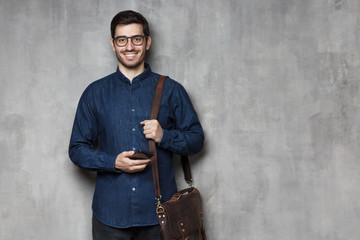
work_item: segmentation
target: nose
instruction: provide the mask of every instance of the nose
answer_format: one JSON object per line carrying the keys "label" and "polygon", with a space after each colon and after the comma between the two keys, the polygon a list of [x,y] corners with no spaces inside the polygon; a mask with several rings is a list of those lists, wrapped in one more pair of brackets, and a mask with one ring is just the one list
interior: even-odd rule
{"label": "nose", "polygon": [[131,38],[128,38],[127,44],[125,45],[125,49],[129,51],[129,50],[133,50],[134,49],[134,45],[131,40]]}

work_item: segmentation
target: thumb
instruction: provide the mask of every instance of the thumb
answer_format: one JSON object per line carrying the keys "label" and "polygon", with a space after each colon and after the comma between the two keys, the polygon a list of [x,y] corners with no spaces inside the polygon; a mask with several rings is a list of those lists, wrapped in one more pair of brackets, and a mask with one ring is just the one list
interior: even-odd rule
{"label": "thumb", "polygon": [[133,151],[125,151],[122,153],[123,157],[128,157],[132,156],[135,152]]}

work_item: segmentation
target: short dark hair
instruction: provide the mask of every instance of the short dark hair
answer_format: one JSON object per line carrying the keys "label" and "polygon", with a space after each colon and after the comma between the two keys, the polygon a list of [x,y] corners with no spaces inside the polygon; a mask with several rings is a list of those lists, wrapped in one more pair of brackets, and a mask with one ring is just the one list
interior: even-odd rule
{"label": "short dark hair", "polygon": [[150,36],[150,32],[149,25],[147,21],[144,16],[143,17],[140,13],[130,10],[125,10],[127,11],[122,11],[115,15],[111,22],[111,37],[114,38],[115,36],[115,32],[117,25],[124,24],[128,24],[135,23],[142,24],[143,28],[144,35],[146,36]]}

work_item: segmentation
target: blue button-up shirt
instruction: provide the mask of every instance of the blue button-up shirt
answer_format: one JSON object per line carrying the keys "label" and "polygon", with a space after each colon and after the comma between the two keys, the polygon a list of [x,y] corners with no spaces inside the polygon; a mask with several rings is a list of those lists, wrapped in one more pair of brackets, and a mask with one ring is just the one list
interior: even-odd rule
{"label": "blue button-up shirt", "polygon": [[[92,207],[94,215],[102,222],[112,227],[125,228],[133,226],[146,226],[158,224],[155,208],[156,204],[151,167],[151,162],[145,170],[137,173],[126,173],[114,168],[115,160],[118,154],[124,151],[139,150],[148,150],[148,143],[143,133],[141,121],[149,119],[152,100],[157,80],[159,75],[151,71],[150,66],[146,64],[146,70],[131,82],[118,70],[112,74],[90,84],[83,93],[79,102],[74,122],[69,149],[69,155],[72,161],[78,166],[85,169],[97,171],[97,177]],[[163,136],[161,141],[158,145],[158,164],[162,201],[168,201],[177,190],[173,172],[172,153],[183,155],[191,155],[200,151],[203,145],[204,135],[199,120],[186,91],[179,83],[167,77],[164,89],[158,120],[163,130]]]}

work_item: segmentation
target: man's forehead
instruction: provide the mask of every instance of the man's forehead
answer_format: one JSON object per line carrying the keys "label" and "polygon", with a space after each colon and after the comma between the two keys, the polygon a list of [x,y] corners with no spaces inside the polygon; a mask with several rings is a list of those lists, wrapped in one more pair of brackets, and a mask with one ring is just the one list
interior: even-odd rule
{"label": "man's forehead", "polygon": [[121,35],[135,35],[139,34],[142,35],[144,34],[142,25],[137,23],[133,23],[129,24],[120,24],[116,26],[115,33],[116,36]]}

